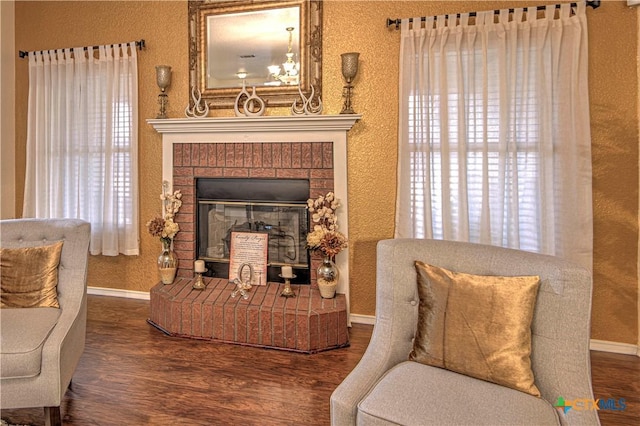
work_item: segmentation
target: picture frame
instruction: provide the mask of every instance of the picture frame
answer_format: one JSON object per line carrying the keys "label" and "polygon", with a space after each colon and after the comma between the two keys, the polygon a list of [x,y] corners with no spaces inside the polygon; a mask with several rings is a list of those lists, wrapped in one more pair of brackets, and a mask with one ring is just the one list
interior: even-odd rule
{"label": "picture frame", "polygon": [[243,282],[250,280],[251,286],[267,284],[268,238],[268,233],[236,232],[232,232],[230,242],[229,281],[234,281],[237,277]]}

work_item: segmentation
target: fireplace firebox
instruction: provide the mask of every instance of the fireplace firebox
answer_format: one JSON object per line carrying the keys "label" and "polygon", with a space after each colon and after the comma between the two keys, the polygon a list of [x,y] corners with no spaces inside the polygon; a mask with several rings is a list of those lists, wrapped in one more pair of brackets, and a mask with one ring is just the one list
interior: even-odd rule
{"label": "fireplace firebox", "polygon": [[197,258],[205,261],[208,277],[229,278],[230,237],[232,232],[264,233],[268,235],[267,281],[278,282],[282,266],[287,265],[291,266],[296,277],[291,283],[298,284],[310,284],[310,254],[306,247],[306,238],[308,231],[309,221],[306,203],[310,193],[309,179],[249,179],[227,178],[196,178],[196,198],[197,206],[196,225],[197,237],[196,244]]}

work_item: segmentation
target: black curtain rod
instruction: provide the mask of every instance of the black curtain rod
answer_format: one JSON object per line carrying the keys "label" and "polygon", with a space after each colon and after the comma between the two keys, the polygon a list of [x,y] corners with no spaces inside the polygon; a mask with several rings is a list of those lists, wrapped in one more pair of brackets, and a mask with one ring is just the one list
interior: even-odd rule
{"label": "black curtain rod", "polygon": [[[394,25],[397,30],[400,26],[402,20],[399,18],[395,19],[387,18],[387,28]],[[592,7],[594,10],[600,6],[600,0],[585,0],[586,6]],[[539,11],[545,10],[547,6],[538,6],[535,8]],[[476,17],[477,13],[475,12],[470,12],[468,16]],[[494,10],[494,14],[499,15],[501,10]],[[578,3],[570,3],[571,7],[576,7]],[[421,17],[421,22],[425,22],[427,18],[425,17]],[[514,9],[509,9],[509,13],[514,13]],[[459,12],[455,17],[460,18],[461,14]],[[409,18],[409,22],[413,22],[413,18]],[[561,6],[557,3],[556,8],[558,8]],[[433,17],[436,19],[438,17]]]}
{"label": "black curtain rod", "polygon": [[[141,50],[145,48],[146,47],[144,38],[140,40],[135,42],[136,47]],[[28,56],[29,52],[25,51],[20,51],[18,52],[20,58],[24,58]],[[84,51],[88,51],[89,47],[83,47]],[[99,47],[100,46],[91,46],[95,49]],[[53,49],[56,50],[58,49]],[[45,51],[40,51],[43,52]]]}

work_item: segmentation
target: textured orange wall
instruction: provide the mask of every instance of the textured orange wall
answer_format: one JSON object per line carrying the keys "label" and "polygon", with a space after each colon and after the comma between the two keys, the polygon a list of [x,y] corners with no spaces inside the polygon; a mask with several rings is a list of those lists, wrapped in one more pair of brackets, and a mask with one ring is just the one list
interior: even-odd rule
{"label": "textured orange wall", "polygon": [[[360,68],[354,90],[354,109],[364,117],[349,133],[349,180],[352,313],[373,316],[375,307],[375,246],[378,240],[393,237],[396,173],[398,62],[399,32],[386,28],[385,19],[543,4],[549,1],[478,1],[474,2],[400,1],[324,1],[323,78],[325,114],[339,113],[341,106],[342,77],[340,71],[340,54],[349,51],[361,52]],[[637,252],[638,230],[638,147],[636,53],[636,12],[621,1],[605,1],[598,10],[588,9],[594,188],[594,295],[592,329],[592,338],[636,344],[638,335]],[[169,117],[180,117],[188,99],[187,2],[179,2],[30,2],[17,1],[16,6],[16,50],[34,50],[146,39],[148,48],[139,55],[140,103],[140,190],[141,226],[161,209],[158,198],[161,182],[161,138],[144,121],[157,113],[154,65],[167,63],[173,67],[173,81],[169,92]],[[160,244],[141,230],[141,255],[137,257],[91,257],[89,285],[146,291],[155,283],[157,276],[154,265]],[[23,192],[24,152],[28,74],[26,61],[17,61],[17,194]],[[267,111],[271,115],[288,114],[283,109]],[[216,111],[215,115],[233,115],[228,111]]]}
{"label": "textured orange wall", "polygon": [[[148,118],[154,118],[158,111],[157,96],[159,92],[155,77],[155,65],[167,64],[173,67],[172,85],[169,89],[169,116],[178,117],[186,104],[188,81],[187,2],[147,1],[124,1],[28,2],[17,1],[16,6],[16,50],[37,50],[90,45],[110,44],[145,39],[147,48],[138,54],[139,96],[139,160],[141,245],[140,256],[90,256],[88,282],[90,286],[146,291],[158,280],[156,259],[161,250],[160,242],[149,236],[144,228],[146,221],[162,212],[159,196],[161,192],[161,138],[144,120]],[[28,62],[24,59],[18,61],[16,73],[17,108],[16,143],[18,169],[18,195],[23,193],[26,129],[26,104],[28,96]],[[177,94],[185,94],[179,101]],[[22,195],[17,204],[22,205]]]}
{"label": "textured orange wall", "polygon": [[638,283],[637,276],[638,230],[638,99],[637,50],[637,9],[627,7],[625,2],[604,1],[599,9],[589,14],[590,98],[592,140],[594,224],[594,287],[592,317],[592,338],[634,344],[638,344]]}

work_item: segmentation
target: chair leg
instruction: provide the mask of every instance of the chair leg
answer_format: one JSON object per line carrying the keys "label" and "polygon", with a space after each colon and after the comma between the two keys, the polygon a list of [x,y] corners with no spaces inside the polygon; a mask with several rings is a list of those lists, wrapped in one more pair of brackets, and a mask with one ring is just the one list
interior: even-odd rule
{"label": "chair leg", "polygon": [[58,405],[53,407],[44,407],[45,419],[45,426],[62,426],[60,408]]}

